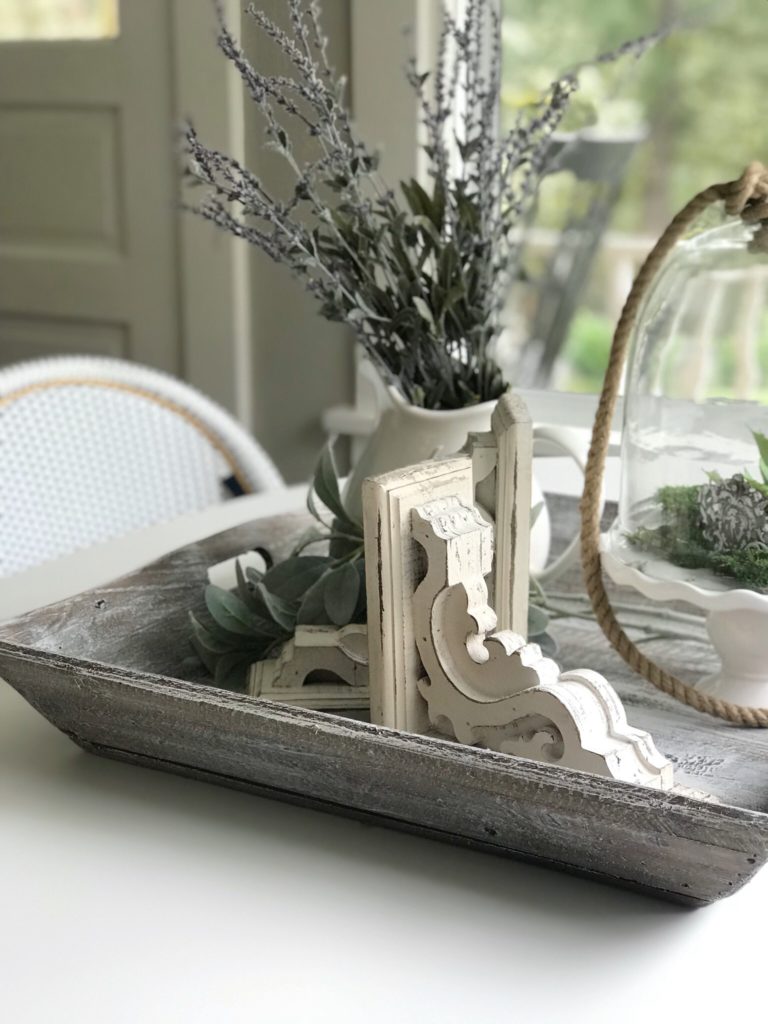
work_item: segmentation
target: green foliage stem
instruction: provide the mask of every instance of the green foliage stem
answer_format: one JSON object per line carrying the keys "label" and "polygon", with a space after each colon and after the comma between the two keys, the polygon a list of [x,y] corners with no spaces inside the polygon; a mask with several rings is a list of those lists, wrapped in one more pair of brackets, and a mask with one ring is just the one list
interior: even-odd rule
{"label": "green foliage stem", "polygon": [[636,547],[682,568],[707,570],[718,576],[730,578],[744,587],[758,591],[768,591],[768,551],[748,549],[718,552],[712,548],[704,533],[699,513],[699,496],[701,486],[665,486],[656,493],[664,522],[659,528],[642,528],[628,535],[628,540]]}

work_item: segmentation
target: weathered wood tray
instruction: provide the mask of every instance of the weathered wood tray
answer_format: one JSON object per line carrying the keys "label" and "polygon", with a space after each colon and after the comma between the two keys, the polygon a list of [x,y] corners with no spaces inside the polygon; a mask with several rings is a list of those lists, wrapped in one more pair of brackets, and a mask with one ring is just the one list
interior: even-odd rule
{"label": "weathered wood tray", "polygon": [[[558,629],[562,665],[586,664],[604,673],[618,688],[633,724],[652,732],[660,750],[675,762],[679,787],[666,793],[465,746],[437,738],[400,733],[346,717],[302,710],[213,689],[189,646],[187,612],[201,607],[201,584],[207,566],[253,546],[266,546],[281,558],[304,523],[303,517],[282,517],[240,527],[178,551],[110,585],[28,615],[0,629],[0,674],[51,722],[87,751],[379,823],[481,850],[536,861],[696,905],[729,895],[755,874],[768,857],[768,735],[712,721],[665,698],[631,676],[591,623],[566,621]],[[662,655],[678,671],[694,676],[707,669],[707,649],[679,641]],[[565,516],[559,527],[566,536],[575,526]]]}

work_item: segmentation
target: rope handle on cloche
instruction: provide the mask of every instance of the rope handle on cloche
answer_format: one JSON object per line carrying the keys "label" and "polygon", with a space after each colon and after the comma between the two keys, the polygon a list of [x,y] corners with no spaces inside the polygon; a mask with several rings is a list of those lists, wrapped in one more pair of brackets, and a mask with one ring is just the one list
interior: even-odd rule
{"label": "rope handle on cloche", "polygon": [[663,692],[699,711],[742,726],[768,728],[768,708],[745,707],[704,694],[661,668],[639,650],[620,625],[611,606],[602,575],[600,549],[600,513],[605,463],[609,445],[610,432],[629,342],[643,299],[666,257],[702,212],[712,204],[722,200],[727,214],[741,217],[745,222],[759,224],[749,248],[768,251],[768,169],[758,162],[750,164],[738,180],[713,185],[698,194],[675,216],[646,259],[636,277],[616,328],[592,434],[581,506],[581,541],[582,563],[586,588],[597,620],[608,640],[630,667]]}

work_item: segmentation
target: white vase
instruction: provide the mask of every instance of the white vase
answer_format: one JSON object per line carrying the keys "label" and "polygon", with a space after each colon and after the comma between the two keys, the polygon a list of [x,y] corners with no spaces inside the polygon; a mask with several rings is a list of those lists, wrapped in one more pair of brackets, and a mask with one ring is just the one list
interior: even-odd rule
{"label": "white vase", "polygon": [[[347,480],[343,495],[345,505],[352,515],[361,516],[362,484],[365,479],[436,457],[444,457],[459,451],[465,444],[468,433],[490,431],[491,416],[496,404],[492,401],[455,410],[437,411],[416,407],[405,401],[397,390],[389,387],[388,401],[380,416],[378,424]],[[550,578],[572,565],[578,554],[578,538],[574,538],[567,551],[549,567],[548,562],[551,539],[551,521],[544,503],[531,532],[531,572],[539,578]],[[583,470],[583,453],[568,433],[557,428],[535,428],[534,445],[546,445],[549,455],[555,450],[573,458]],[[533,508],[543,502],[543,494],[534,477],[532,492]]]}

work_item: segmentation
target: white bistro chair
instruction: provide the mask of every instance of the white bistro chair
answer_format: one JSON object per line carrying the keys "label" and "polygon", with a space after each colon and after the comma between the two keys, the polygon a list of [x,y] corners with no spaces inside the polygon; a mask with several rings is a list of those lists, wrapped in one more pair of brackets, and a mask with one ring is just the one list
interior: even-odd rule
{"label": "white bistro chair", "polygon": [[239,494],[259,492],[284,486],[280,473],[260,446],[224,409],[193,388],[164,373],[114,358],[62,357],[21,363],[0,370],[0,579],[89,546],[205,508]]}

